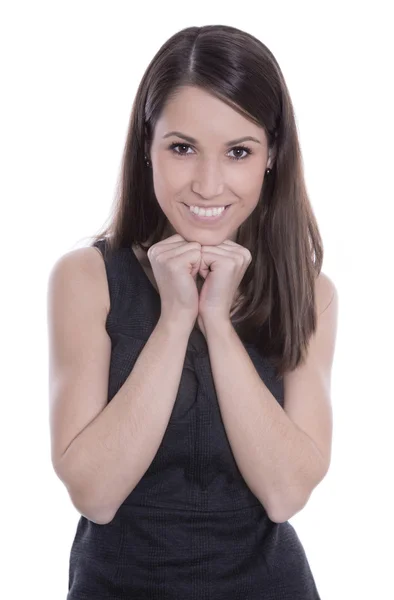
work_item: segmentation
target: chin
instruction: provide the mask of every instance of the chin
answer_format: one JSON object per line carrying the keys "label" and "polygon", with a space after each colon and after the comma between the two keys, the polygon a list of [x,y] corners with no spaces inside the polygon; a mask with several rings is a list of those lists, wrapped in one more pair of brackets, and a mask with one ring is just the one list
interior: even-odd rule
{"label": "chin", "polygon": [[200,231],[183,232],[181,230],[177,232],[188,242],[197,242],[202,245],[211,246],[215,246],[219,245],[226,240],[234,238],[227,234],[219,231]]}

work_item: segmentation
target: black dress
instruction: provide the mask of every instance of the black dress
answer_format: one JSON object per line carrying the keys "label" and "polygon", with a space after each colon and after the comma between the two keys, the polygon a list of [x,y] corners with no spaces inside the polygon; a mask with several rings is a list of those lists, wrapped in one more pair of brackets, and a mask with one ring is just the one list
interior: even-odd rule
{"label": "black dress", "polygon": [[[237,466],[222,421],[210,365],[207,341],[196,327],[190,336],[178,391],[169,423],[157,453],[145,474],[108,524],[100,525],[80,516],[70,554],[68,600],[321,600],[302,545],[290,522],[276,523],[270,520],[263,506],[248,487]],[[105,240],[94,243],[104,255],[111,305],[106,324],[112,343],[108,393],[108,403],[123,385],[160,317],[160,295],[153,286],[131,248],[122,248],[111,255],[105,253]],[[276,380],[273,367],[251,344],[244,345],[258,373],[279,403],[283,406],[283,379]]]}

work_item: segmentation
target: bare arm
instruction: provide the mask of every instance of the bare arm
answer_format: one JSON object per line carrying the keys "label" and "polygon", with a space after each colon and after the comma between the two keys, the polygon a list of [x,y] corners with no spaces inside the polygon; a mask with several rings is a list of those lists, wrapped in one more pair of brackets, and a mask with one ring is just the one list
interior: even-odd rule
{"label": "bare arm", "polygon": [[50,350],[50,411],[53,466],[57,474],[66,486],[75,507],[90,520],[100,523],[111,521],[119,507],[137,484],[150,465],[160,445],[172,412],[180,381],[188,340],[192,326],[179,321],[165,323],[161,318],[141,352],[128,378],[112,400],[107,404],[108,377],[111,347],[111,341],[105,329],[105,320],[108,313],[109,297],[107,283],[103,294],[105,273],[103,260],[94,249],[85,248],[70,252],[57,262],[51,273],[48,290],[48,318]]}

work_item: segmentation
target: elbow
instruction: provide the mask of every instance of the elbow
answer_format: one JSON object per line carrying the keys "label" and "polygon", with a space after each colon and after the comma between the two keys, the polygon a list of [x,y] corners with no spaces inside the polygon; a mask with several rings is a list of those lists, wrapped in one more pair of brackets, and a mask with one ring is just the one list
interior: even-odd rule
{"label": "elbow", "polygon": [[114,517],[114,513],[105,509],[105,508],[82,501],[74,495],[70,494],[70,498],[74,506],[79,513],[87,519],[98,525],[105,525],[111,522]]}
{"label": "elbow", "polygon": [[113,520],[115,513],[112,509],[110,510],[99,502],[95,502],[94,495],[89,489],[88,493],[84,487],[71,480],[71,479],[63,469],[55,468],[55,472],[66,488],[69,496],[73,505],[80,514],[89,520],[97,524],[103,525],[109,523]]}
{"label": "elbow", "polygon": [[287,521],[290,517],[289,515],[289,511],[285,511],[281,505],[280,507],[277,503],[276,505],[271,507],[266,511],[269,518],[272,522],[277,523],[283,523]]}
{"label": "elbow", "polygon": [[303,495],[302,497],[297,496],[296,498],[291,496],[290,494],[286,494],[286,497],[279,499],[277,498],[270,503],[267,513],[270,520],[276,523],[283,523],[289,520],[304,508],[308,501],[310,494]]}
{"label": "elbow", "polygon": [[298,483],[295,485],[287,485],[280,495],[275,497],[268,505],[270,510],[266,512],[273,522],[280,523],[287,521],[301,511],[306,505],[313,491],[322,480],[328,471],[328,467],[324,469],[322,467],[313,479],[309,478],[308,482]]}

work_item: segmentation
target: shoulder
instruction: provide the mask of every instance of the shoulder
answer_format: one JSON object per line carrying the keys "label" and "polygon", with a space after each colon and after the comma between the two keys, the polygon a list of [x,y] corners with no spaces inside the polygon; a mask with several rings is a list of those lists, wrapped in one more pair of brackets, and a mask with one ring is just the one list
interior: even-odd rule
{"label": "shoulder", "polygon": [[59,257],[52,266],[49,276],[49,286],[58,285],[73,285],[85,288],[87,293],[94,294],[95,300],[101,304],[108,314],[110,307],[110,298],[105,265],[103,257],[99,249],[94,246],[74,249],[68,252]]}
{"label": "shoulder", "polygon": [[317,312],[318,316],[324,312],[330,305],[336,306],[338,298],[338,294],[337,289],[333,281],[326,273],[320,272],[315,282],[315,300]]}

